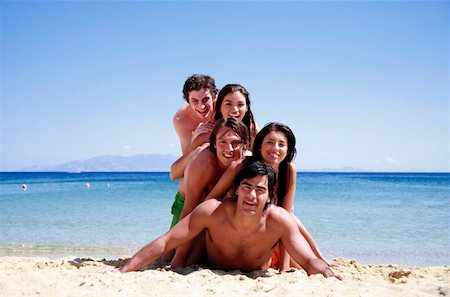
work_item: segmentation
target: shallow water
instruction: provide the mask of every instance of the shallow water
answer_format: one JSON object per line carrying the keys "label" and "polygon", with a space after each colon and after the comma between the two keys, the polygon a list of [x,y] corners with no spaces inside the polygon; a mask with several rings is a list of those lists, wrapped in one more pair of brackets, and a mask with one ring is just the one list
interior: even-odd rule
{"label": "shallow water", "polygon": [[[0,255],[43,255],[56,257],[65,255],[114,257],[131,254],[148,242],[168,230],[171,221],[170,208],[179,183],[170,181],[168,173],[0,173]],[[327,257],[339,257],[354,258],[363,263],[397,263],[419,265],[450,264],[449,215],[450,211],[450,174],[410,173],[300,173],[298,177],[295,207],[295,212],[310,232],[320,248]],[[21,189],[22,183],[27,185],[27,191]],[[90,183],[90,188],[86,188],[86,183]]]}

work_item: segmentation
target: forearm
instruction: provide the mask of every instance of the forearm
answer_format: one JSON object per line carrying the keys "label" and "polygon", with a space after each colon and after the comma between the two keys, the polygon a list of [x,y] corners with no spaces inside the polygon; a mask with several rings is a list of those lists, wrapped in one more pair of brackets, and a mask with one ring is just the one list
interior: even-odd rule
{"label": "forearm", "polygon": [[187,243],[182,245],[177,248],[175,254],[171,263],[171,267],[173,268],[184,267],[186,262],[186,257],[190,248],[191,244],[191,240]]}
{"label": "forearm", "polygon": [[290,266],[290,257],[287,251],[282,243],[280,243],[280,261],[279,266],[280,264],[279,270],[280,272],[289,270]]}
{"label": "forearm", "polygon": [[239,171],[241,167],[241,164],[243,159],[241,159],[237,161],[233,161],[231,165],[223,174],[219,180],[208,194],[205,199],[206,200],[214,198],[218,199],[222,199],[233,186],[233,181],[235,177]]}
{"label": "forearm", "polygon": [[170,171],[170,178],[171,180],[175,180],[183,177],[184,175],[184,171],[187,165],[191,159],[194,153],[194,151],[192,151],[187,154],[182,156],[172,164]]}
{"label": "forearm", "polygon": [[171,180],[175,180],[184,177],[185,169],[190,161],[191,161],[195,154],[199,153],[202,150],[209,146],[209,143],[205,143],[205,144],[195,147],[187,152],[172,164],[170,172],[170,176]]}
{"label": "forearm", "polygon": [[166,250],[165,247],[166,247],[165,242],[161,239],[157,239],[144,247],[139,251],[130,259],[127,262],[124,266],[120,268],[120,271],[124,273],[125,272],[135,271],[140,269],[159,258]]}
{"label": "forearm", "polygon": [[296,220],[297,224],[299,228],[300,233],[301,233],[308,243],[314,254],[318,257],[323,260],[328,264],[328,263],[317,246],[317,245],[307,230],[298,218],[293,214],[292,214]]}

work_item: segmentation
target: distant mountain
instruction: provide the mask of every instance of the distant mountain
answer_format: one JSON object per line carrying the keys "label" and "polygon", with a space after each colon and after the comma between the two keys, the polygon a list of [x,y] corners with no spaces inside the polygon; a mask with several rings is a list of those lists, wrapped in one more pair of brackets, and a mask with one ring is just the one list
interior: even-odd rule
{"label": "distant mountain", "polygon": [[[83,160],[77,160],[54,166],[39,165],[23,168],[22,171],[45,172],[53,171],[62,172],[159,172],[165,172],[169,171],[172,164],[179,157],[169,154],[138,154],[140,155],[128,156],[117,156],[109,155],[99,156]],[[340,168],[304,169],[300,168],[298,172],[366,172],[367,170],[351,167],[342,167]]]}
{"label": "distant mountain", "polygon": [[107,155],[90,158],[91,159],[73,161],[54,166],[40,166],[40,165],[23,168],[23,171],[36,171],[45,172],[49,171],[68,172],[113,172],[117,171],[132,172],[140,172],[144,171],[149,172],[155,172],[160,171],[165,172],[170,171],[171,164],[179,157],[168,154],[138,154],[140,155],[128,156],[117,156]]}

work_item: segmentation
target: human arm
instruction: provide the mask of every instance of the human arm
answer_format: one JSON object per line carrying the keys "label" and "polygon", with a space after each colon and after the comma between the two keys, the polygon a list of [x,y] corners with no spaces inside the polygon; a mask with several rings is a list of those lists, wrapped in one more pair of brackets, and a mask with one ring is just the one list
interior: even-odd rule
{"label": "human arm", "polygon": [[[293,214],[294,207],[294,203],[296,187],[296,183],[297,171],[295,165],[292,163],[288,163],[287,169],[286,180],[286,192],[285,196],[283,200],[282,207],[289,212]],[[290,269],[290,257],[283,244],[280,244],[280,264],[279,271],[286,271]]]}
{"label": "human arm", "polygon": [[305,238],[315,255],[324,261],[329,266],[336,266],[336,264],[334,264],[328,261],[323,255],[312,237],[306,228],[297,217],[293,214],[292,215],[297,225],[302,236]]}
{"label": "human arm", "polygon": [[216,174],[214,171],[215,166],[213,166],[214,161],[212,156],[212,152],[207,148],[205,148],[194,156],[188,164],[185,171],[184,181],[185,183],[185,199],[183,209],[180,215],[180,219],[186,216],[198,205],[203,201]]}
{"label": "human arm", "polygon": [[180,108],[175,114],[173,118],[173,125],[179,138],[182,152],[183,155],[187,153],[188,153],[190,144],[191,142],[192,134],[192,130],[191,125],[188,124],[188,120],[186,118],[186,111],[187,105],[185,105]]}
{"label": "human arm", "polygon": [[321,274],[327,277],[335,277],[339,279],[343,278],[339,275],[337,275],[330,269],[328,264],[322,259],[316,256],[306,240],[301,234],[295,221],[291,216],[283,215],[280,220],[282,227],[283,225],[282,231],[281,242],[283,243],[293,260],[300,264],[300,265],[309,275],[314,274]]}
{"label": "human arm", "polygon": [[170,172],[170,178],[171,180],[175,180],[183,177],[185,169],[188,163],[192,160],[193,156],[208,146],[209,146],[209,143],[205,143],[202,145],[197,147],[188,153],[182,156],[172,164]]}
{"label": "human arm", "polygon": [[[212,167],[210,161],[211,152],[207,148],[198,154],[191,160],[186,168],[186,174],[183,181],[186,183],[185,200],[183,208],[179,218],[181,219],[188,215],[196,206],[202,202],[208,189],[208,186],[214,176],[214,172],[212,172]],[[172,260],[171,264],[173,268],[185,266],[185,259],[190,248],[190,241],[177,248],[174,258]]]}
{"label": "human arm", "polygon": [[200,233],[204,229],[207,222],[207,215],[205,219],[205,206],[201,206],[198,211],[194,212],[186,217],[166,233],[145,246],[132,257],[120,270],[122,272],[136,271],[157,259],[168,251],[190,240]]}
{"label": "human arm", "polygon": [[204,122],[196,123],[192,121],[187,114],[187,106],[183,106],[178,110],[173,119],[173,125],[180,140],[181,150],[182,148],[182,154],[185,155],[195,149],[199,146],[205,143],[209,142],[209,137],[214,127],[214,122]]}
{"label": "human arm", "polygon": [[242,159],[239,160],[231,162],[233,163],[227,169],[213,188],[208,194],[205,199],[206,200],[214,198],[219,199],[220,199],[225,196],[225,195],[233,186],[233,182],[235,177],[240,170],[242,166]]}
{"label": "human arm", "polygon": [[296,183],[297,171],[295,166],[293,163],[289,163],[288,168],[288,174],[287,190],[285,198],[282,207],[291,213],[295,220],[298,226],[300,232],[306,240],[316,256],[320,258],[326,262],[330,266],[334,266],[330,262],[326,260],[317,246],[317,245],[310,234],[306,228],[301,222],[294,214],[294,203],[296,187]]}
{"label": "human arm", "polygon": [[283,205],[286,210],[290,211],[296,222],[298,226],[300,232],[307,241],[316,256],[326,262],[330,266],[334,266],[330,262],[326,260],[317,246],[317,245],[310,234],[306,228],[301,222],[294,214],[294,202],[296,187],[296,183],[297,171],[295,166],[293,163],[289,163],[288,170],[289,168],[288,179],[288,186],[285,199]]}
{"label": "human arm", "polygon": [[197,127],[192,133],[191,140],[191,142],[189,146],[189,150],[191,151],[205,143],[209,143],[209,138],[215,124],[214,122],[208,122],[204,123],[200,123]]}
{"label": "human arm", "polygon": [[186,116],[186,108],[182,107],[175,115],[173,119],[173,125],[179,137],[183,155],[171,165],[170,178],[173,180],[183,177],[185,168],[194,155],[200,150],[202,146],[209,142],[209,136],[214,126],[212,122],[200,123],[195,128],[188,124],[185,118]]}

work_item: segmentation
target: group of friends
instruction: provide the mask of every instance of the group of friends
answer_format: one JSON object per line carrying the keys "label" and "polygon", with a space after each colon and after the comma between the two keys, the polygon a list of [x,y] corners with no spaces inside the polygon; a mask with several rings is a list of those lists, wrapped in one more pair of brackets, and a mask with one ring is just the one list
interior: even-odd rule
{"label": "group of friends", "polygon": [[292,268],[302,268],[309,274],[322,274],[327,277],[333,276],[341,278],[329,268],[333,265],[325,259],[309,233],[294,213],[294,204],[297,170],[292,162],[296,154],[296,139],[291,129],[284,124],[271,122],[259,130],[251,109],[249,92],[241,84],[227,84],[218,92],[213,77],[201,74],[194,74],[187,78],[183,87],[183,95],[186,103],[181,106],[173,118],[173,125],[180,139],[182,155],[171,167],[170,179],[180,179],[179,187],[172,208],[173,217],[170,230],[139,250],[119,271],[125,272],[138,270],[160,258],[171,263],[172,269],[194,264],[205,264],[216,269],[251,271],[272,268],[286,271]]}

